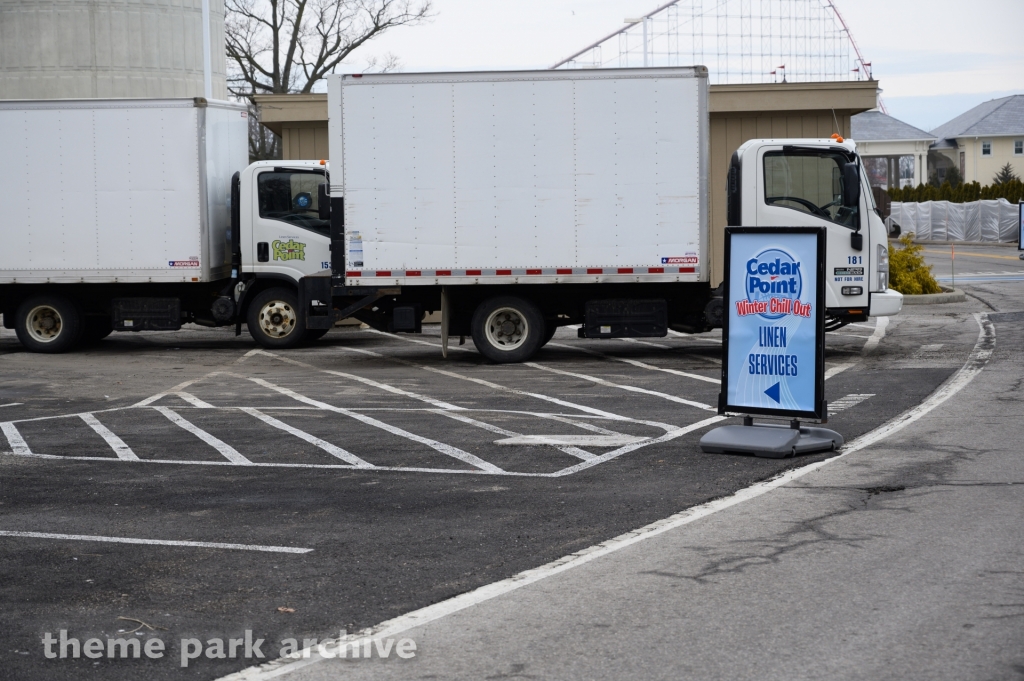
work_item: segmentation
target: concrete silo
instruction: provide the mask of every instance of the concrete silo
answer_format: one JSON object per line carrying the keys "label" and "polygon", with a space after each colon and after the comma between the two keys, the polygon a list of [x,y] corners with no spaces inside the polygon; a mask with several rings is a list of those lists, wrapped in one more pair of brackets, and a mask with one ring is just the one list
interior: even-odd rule
{"label": "concrete silo", "polygon": [[[202,0],[0,0],[0,99],[101,98],[140,97],[191,97],[204,95],[203,15]],[[212,86],[212,96],[217,99],[226,99],[223,0],[209,0]]]}

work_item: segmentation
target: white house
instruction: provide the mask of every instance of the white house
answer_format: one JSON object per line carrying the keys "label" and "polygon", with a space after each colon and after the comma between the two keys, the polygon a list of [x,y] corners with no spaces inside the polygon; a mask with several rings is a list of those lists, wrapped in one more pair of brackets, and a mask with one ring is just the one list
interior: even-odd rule
{"label": "white house", "polygon": [[957,167],[966,182],[978,181],[982,186],[991,184],[994,176],[1006,163],[1010,163],[1018,177],[1024,176],[1024,95],[1012,95],[980,104],[932,131],[936,140],[931,146],[940,181],[944,178],[946,168],[952,166]]}
{"label": "white house", "polygon": [[[886,188],[903,186],[911,183],[915,186],[927,180],[928,154],[929,147],[937,138],[933,135],[876,110],[872,110],[851,116],[851,137],[857,144],[858,152],[862,157],[872,185]],[[900,182],[900,160],[903,156],[913,158],[913,177]]]}

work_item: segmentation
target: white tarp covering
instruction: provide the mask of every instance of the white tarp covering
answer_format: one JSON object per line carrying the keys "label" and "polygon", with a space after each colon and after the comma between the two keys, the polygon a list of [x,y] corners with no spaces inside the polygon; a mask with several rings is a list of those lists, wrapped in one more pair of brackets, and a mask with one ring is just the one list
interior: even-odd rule
{"label": "white tarp covering", "polygon": [[889,222],[899,224],[902,233],[913,232],[918,240],[954,241],[1017,242],[1018,206],[1003,199],[978,201],[967,203],[953,203],[946,201],[933,201],[918,203],[892,202]]}

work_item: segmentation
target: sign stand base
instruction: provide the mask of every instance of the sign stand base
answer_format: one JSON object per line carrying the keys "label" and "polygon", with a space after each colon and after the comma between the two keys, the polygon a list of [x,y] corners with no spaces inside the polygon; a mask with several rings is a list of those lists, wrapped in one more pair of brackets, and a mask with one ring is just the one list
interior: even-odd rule
{"label": "sign stand base", "polygon": [[770,458],[783,458],[799,454],[833,450],[843,445],[845,440],[839,433],[826,428],[803,426],[796,420],[791,421],[789,426],[778,424],[754,424],[752,417],[746,416],[742,426],[734,425],[719,427],[708,432],[699,440],[702,450],[709,453],[741,453]]}

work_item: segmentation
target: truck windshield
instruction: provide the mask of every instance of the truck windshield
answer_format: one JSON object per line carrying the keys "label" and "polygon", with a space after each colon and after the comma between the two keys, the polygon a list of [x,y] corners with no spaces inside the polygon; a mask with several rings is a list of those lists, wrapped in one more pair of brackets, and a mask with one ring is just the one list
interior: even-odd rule
{"label": "truck windshield", "polygon": [[330,221],[319,219],[318,187],[326,181],[323,172],[280,169],[276,168],[272,171],[260,173],[257,178],[259,211],[260,217],[280,220],[325,235],[330,235]]}
{"label": "truck windshield", "polygon": [[767,204],[787,208],[806,213],[852,228],[859,227],[858,207],[843,207],[842,168],[847,161],[842,155],[825,151],[819,152],[803,150],[768,152],[764,154],[765,200]]}

